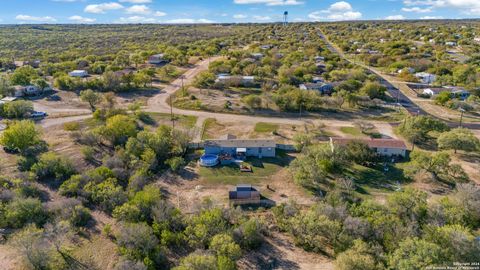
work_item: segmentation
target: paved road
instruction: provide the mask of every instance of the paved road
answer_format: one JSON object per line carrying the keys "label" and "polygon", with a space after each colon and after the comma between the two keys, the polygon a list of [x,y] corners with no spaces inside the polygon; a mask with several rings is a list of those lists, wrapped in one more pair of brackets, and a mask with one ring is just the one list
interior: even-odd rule
{"label": "paved road", "polygon": [[421,115],[427,113],[417,105],[407,96],[392,84],[392,82],[384,78],[382,74],[377,70],[373,68],[362,63],[356,62],[346,57],[344,53],[336,48],[323,33],[324,32],[319,31],[318,34],[322,40],[326,43],[327,48],[332,52],[338,55],[351,63],[362,67],[368,70],[371,74],[375,74],[378,78],[380,83],[386,87],[390,95],[397,100],[397,104],[398,103],[412,115]]}
{"label": "paved road", "polygon": [[[318,34],[325,42],[328,49],[333,52],[337,54],[346,60],[354,64],[362,67],[368,70],[379,78],[379,82],[386,86],[388,91],[392,97],[396,98],[402,106],[404,108],[412,115],[429,115],[440,120],[445,122],[448,125],[453,128],[459,127],[459,123],[456,121],[448,121],[437,116],[429,113],[424,110],[418,105],[415,102],[415,100],[409,97],[402,92],[399,88],[394,86],[398,82],[389,79],[377,69],[359,62],[356,62],[346,57],[344,53],[337,49],[319,29]],[[462,127],[468,128],[474,130],[480,130],[480,123],[464,123]],[[480,134],[477,131],[473,133]]]}

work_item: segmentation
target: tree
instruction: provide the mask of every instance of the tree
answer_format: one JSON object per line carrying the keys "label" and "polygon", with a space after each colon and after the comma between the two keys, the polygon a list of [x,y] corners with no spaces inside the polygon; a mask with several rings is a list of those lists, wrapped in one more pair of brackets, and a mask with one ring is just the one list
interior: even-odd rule
{"label": "tree", "polygon": [[85,102],[88,102],[91,108],[92,112],[95,112],[96,108],[95,105],[99,103],[102,99],[101,95],[97,93],[90,89],[86,90],[84,90],[80,92],[80,99]]}
{"label": "tree", "polygon": [[250,108],[256,109],[261,108],[262,103],[262,99],[257,95],[256,95],[250,94],[252,95],[248,95],[242,98],[242,101],[246,103]]}
{"label": "tree", "polygon": [[425,172],[431,175],[434,180],[440,180],[450,182],[464,182],[468,180],[468,177],[460,165],[456,164],[451,164],[451,160],[450,156],[447,152],[443,152],[429,153],[421,151],[415,151],[410,154],[412,168],[411,166],[412,173]]}
{"label": "tree", "polygon": [[197,87],[200,88],[207,88],[211,86],[215,83],[216,76],[212,73],[207,71],[204,71],[197,75],[197,76],[195,79],[193,84]]}
{"label": "tree", "polygon": [[20,85],[25,86],[30,84],[32,80],[38,77],[38,72],[32,67],[28,65],[27,66],[23,66],[15,70],[11,77],[10,78],[11,83],[14,85]]}
{"label": "tree", "polygon": [[389,266],[393,269],[404,270],[408,270],[425,269],[428,267],[445,262],[442,255],[442,251],[441,247],[435,244],[422,239],[414,238],[408,238],[400,243],[399,242],[399,246],[389,257]]}
{"label": "tree", "polygon": [[151,252],[155,249],[158,244],[158,240],[155,236],[151,227],[144,223],[127,223],[121,225],[117,235],[116,234],[117,243],[121,248],[122,253],[138,260],[143,260],[143,258],[148,257]]}
{"label": "tree", "polygon": [[307,133],[296,133],[293,138],[293,139],[295,143],[295,148],[297,151],[301,151],[305,148],[310,146],[311,145],[314,138],[314,135]]}
{"label": "tree", "polygon": [[134,137],[137,133],[137,125],[135,121],[131,117],[124,115],[116,115],[107,119],[104,132],[106,136],[111,142],[114,145],[120,145],[125,144],[130,137]]}
{"label": "tree", "polygon": [[27,117],[29,113],[33,112],[33,103],[29,101],[23,100],[17,100],[4,104],[3,107],[3,115],[8,118],[23,118]]}
{"label": "tree", "polygon": [[48,265],[49,266],[51,258],[50,252],[48,244],[45,240],[42,229],[37,229],[32,223],[20,231],[13,235],[11,242],[21,253],[23,257],[25,257],[27,262],[31,265],[33,269],[49,269]]}
{"label": "tree", "polygon": [[192,218],[189,222],[189,224],[185,230],[185,234],[188,238],[189,243],[193,246],[202,247],[207,247],[210,242],[212,237],[217,234],[225,232],[227,228],[227,220],[223,217],[222,210],[218,208],[212,208],[214,209],[205,210],[200,213]]}
{"label": "tree", "polygon": [[375,254],[375,251],[366,243],[360,240],[355,240],[353,247],[346,251],[339,254],[335,261],[335,269],[342,270],[379,270],[384,269],[384,266],[377,260],[376,255],[378,256],[381,254]]}
{"label": "tree", "polygon": [[190,254],[186,257],[182,258],[179,266],[172,269],[173,270],[218,270],[216,257],[207,253],[196,252],[191,254]]}
{"label": "tree", "polygon": [[469,129],[463,128],[458,128],[441,134],[437,139],[438,146],[440,149],[449,150],[453,149],[455,154],[459,150],[468,152],[472,152],[478,150],[480,146],[480,141]]}
{"label": "tree", "polygon": [[39,89],[43,91],[45,89],[49,86],[49,85],[45,79],[36,79],[34,83]]}
{"label": "tree", "polygon": [[0,96],[3,96],[1,97],[12,95],[14,92],[14,88],[11,87],[10,83],[7,78],[6,76],[2,75],[0,77]]}
{"label": "tree", "polygon": [[419,222],[424,218],[427,212],[427,195],[425,192],[421,191],[411,188],[405,188],[407,189],[394,193],[388,197],[388,205],[390,210],[392,211],[403,220],[407,220]]}
{"label": "tree", "polygon": [[442,251],[442,258],[447,262],[474,262],[478,261],[478,254],[480,254],[480,246],[476,240],[470,229],[455,223],[454,225],[447,225],[440,227],[429,228],[425,237],[426,240],[438,245]]}
{"label": "tree", "polygon": [[435,103],[443,106],[444,105],[453,98],[450,92],[442,92],[436,96],[435,99]]}
{"label": "tree", "polygon": [[347,159],[348,159],[356,163],[361,165],[366,164],[366,163],[375,161],[376,157],[376,155],[374,151],[366,144],[360,141],[350,141],[346,146],[346,151]]}
{"label": "tree", "polygon": [[443,132],[449,129],[447,125],[443,122],[435,119],[429,116],[416,116],[414,117],[407,117],[404,121],[404,123],[400,124],[398,128],[399,133],[409,141],[412,142],[422,142],[428,139],[429,132],[434,131]]}
{"label": "tree", "polygon": [[295,243],[301,246],[307,251],[322,252],[327,252],[327,246],[330,246],[336,243],[337,238],[341,231],[341,222],[333,220],[313,209],[311,209],[305,213],[301,213],[290,219],[290,231],[295,238]]}
{"label": "tree", "polygon": [[84,188],[85,191],[88,192],[90,200],[94,203],[99,205],[105,212],[111,213],[115,207],[119,206],[125,203],[127,197],[122,187],[118,184],[118,180],[114,178],[109,178],[98,184],[95,184],[95,182],[89,182]]}
{"label": "tree", "polygon": [[103,74],[103,82],[105,90],[110,91],[114,91],[114,92],[118,91],[121,84],[121,78],[114,73],[115,72],[108,71]]}
{"label": "tree", "polygon": [[238,229],[234,231],[234,235],[237,240],[244,248],[252,250],[257,248],[261,246],[263,242],[264,224],[260,221],[254,218],[252,218],[247,221],[241,224],[241,225]]}
{"label": "tree", "polygon": [[16,149],[23,153],[28,147],[34,146],[40,142],[40,134],[35,125],[32,121],[26,120],[16,121],[9,124],[6,129],[1,135],[0,140],[0,144],[8,148],[12,149]]}
{"label": "tree", "polygon": [[214,250],[218,257],[219,256],[224,256],[234,261],[240,258],[242,252],[240,246],[234,242],[233,238],[230,235],[226,234],[218,234],[213,237],[211,242],[210,245],[210,250]]}
{"label": "tree", "polygon": [[368,96],[372,99],[379,98],[383,98],[387,89],[383,86],[377,82],[368,82],[360,89],[360,93],[361,93]]}
{"label": "tree", "polygon": [[32,223],[41,226],[45,223],[48,217],[47,213],[42,204],[38,199],[34,198],[23,198],[21,199],[17,199],[12,202],[6,206],[5,212],[5,216],[7,223],[11,227],[16,228],[20,228],[27,224]]}
{"label": "tree", "polygon": [[59,156],[53,152],[49,152],[41,155],[37,163],[32,166],[31,170],[38,180],[43,180],[47,178],[52,177],[57,181],[62,182],[71,177],[76,171],[71,161],[65,157]]}

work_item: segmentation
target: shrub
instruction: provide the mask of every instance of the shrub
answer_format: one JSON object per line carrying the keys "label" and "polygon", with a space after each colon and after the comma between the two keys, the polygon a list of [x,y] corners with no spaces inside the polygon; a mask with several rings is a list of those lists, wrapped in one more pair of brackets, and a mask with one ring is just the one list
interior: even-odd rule
{"label": "shrub", "polygon": [[27,224],[32,223],[36,224],[38,226],[42,226],[46,221],[48,217],[47,213],[39,199],[33,198],[25,198],[23,199],[18,199],[7,205],[5,209],[5,218],[8,225],[14,228],[20,228]]}
{"label": "shrub", "polygon": [[80,124],[77,122],[68,122],[63,125],[64,129],[64,130],[69,131],[78,131],[80,128]]}
{"label": "shrub", "polygon": [[172,171],[177,172],[185,163],[184,159],[181,157],[173,157],[169,159],[165,162],[169,166]]}
{"label": "shrub", "polygon": [[37,130],[34,123],[28,120],[23,120],[21,121],[17,121],[9,124],[6,129],[3,133],[0,138],[0,144],[8,148],[18,150],[22,152],[28,148],[37,144],[40,142],[40,134]]}
{"label": "shrub", "polygon": [[35,175],[37,179],[41,180],[45,179],[49,177],[53,177],[57,181],[63,181],[67,179],[74,174],[76,170],[73,165],[69,160],[64,157],[59,156],[52,152],[50,152],[41,155],[38,162],[32,166],[31,171]]}
{"label": "shrub", "polygon": [[3,109],[3,113],[5,117],[10,118],[23,118],[27,117],[28,114],[33,111],[33,106],[32,102],[23,100],[19,100],[15,101],[4,104]]}

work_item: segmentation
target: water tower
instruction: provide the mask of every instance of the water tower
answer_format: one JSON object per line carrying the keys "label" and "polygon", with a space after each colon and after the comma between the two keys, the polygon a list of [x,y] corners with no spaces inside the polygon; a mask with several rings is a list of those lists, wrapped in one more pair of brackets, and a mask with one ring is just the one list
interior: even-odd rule
{"label": "water tower", "polygon": [[283,25],[287,25],[288,23],[288,11],[285,11],[283,15]]}

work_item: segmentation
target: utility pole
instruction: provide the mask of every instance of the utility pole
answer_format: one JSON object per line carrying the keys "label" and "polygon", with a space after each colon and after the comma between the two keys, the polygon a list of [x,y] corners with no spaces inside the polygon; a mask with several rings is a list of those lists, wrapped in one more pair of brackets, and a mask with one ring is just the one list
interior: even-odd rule
{"label": "utility pole", "polygon": [[172,93],[169,97],[170,101],[170,107],[171,115],[172,127],[172,131],[175,130],[175,120],[173,112],[173,106],[172,97]]}
{"label": "utility pole", "polygon": [[460,110],[461,114],[459,125],[460,128],[462,128],[463,122],[463,115],[465,111],[463,108],[458,109]]}

